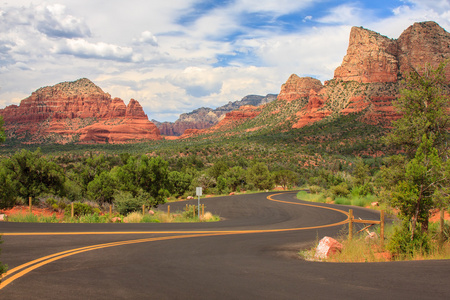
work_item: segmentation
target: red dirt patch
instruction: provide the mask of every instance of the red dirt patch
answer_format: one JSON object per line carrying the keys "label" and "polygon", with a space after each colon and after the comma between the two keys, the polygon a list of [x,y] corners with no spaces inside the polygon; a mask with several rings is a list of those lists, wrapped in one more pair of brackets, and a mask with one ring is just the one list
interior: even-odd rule
{"label": "red dirt patch", "polygon": [[[432,222],[439,222],[440,220],[440,211],[438,210],[433,210],[432,212],[431,210],[429,221]],[[450,221],[450,213],[449,215],[448,211],[444,211],[444,219]]]}
{"label": "red dirt patch", "polygon": [[[55,214],[58,219],[62,220],[65,214],[61,212],[57,212],[49,208],[46,208],[32,207],[32,213],[37,216],[45,216],[49,217]],[[12,208],[5,210],[0,210],[1,215],[2,214],[6,214],[7,216],[19,214],[25,215],[29,213],[29,207],[27,206],[16,206]]]}

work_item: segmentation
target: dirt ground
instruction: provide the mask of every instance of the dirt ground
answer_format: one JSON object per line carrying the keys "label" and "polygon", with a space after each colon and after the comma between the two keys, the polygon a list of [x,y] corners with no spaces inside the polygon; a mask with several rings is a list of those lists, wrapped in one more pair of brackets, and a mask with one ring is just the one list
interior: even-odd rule
{"label": "dirt ground", "polygon": [[[32,207],[32,212],[34,215],[41,216],[49,216],[49,217],[55,214],[58,219],[62,220],[64,216],[64,212],[57,212],[49,208],[46,208]],[[17,214],[22,214],[24,215],[29,213],[30,211],[28,206],[14,206],[16,207],[10,209],[4,210],[0,210],[0,214],[6,214],[7,216]]]}

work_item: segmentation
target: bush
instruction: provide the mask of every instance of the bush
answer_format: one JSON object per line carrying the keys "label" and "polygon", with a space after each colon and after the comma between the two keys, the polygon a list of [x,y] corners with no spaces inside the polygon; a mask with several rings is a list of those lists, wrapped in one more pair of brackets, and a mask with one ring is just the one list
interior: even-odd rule
{"label": "bush", "polygon": [[322,192],[322,188],[320,186],[316,185],[313,185],[309,187],[309,190],[311,194],[317,194],[321,192]]}
{"label": "bush", "polygon": [[135,197],[129,192],[118,191],[114,195],[114,203],[117,210],[121,215],[126,215],[132,212],[142,210],[142,205],[149,206],[151,202],[151,198],[148,194],[144,193],[140,193]]}
{"label": "bush", "polygon": [[413,239],[411,239],[411,233],[408,221],[404,221],[394,229],[394,232],[388,244],[388,249],[394,257],[411,257],[417,254],[427,254],[430,250],[430,240],[428,235],[420,230],[416,230],[415,234]]}
{"label": "bush", "polygon": [[145,214],[143,217],[141,222],[144,223],[161,223],[161,222],[156,216],[148,214]]}
{"label": "bush", "polygon": [[335,198],[334,202],[335,204],[344,205],[351,205],[351,200],[345,197],[339,197]]}
{"label": "bush", "polygon": [[184,218],[194,218],[194,216],[198,216],[198,206],[192,205],[189,206],[184,209],[184,210],[183,214],[182,214]]}
{"label": "bush", "polygon": [[[74,216],[82,216],[92,214],[95,212],[100,212],[98,211],[100,210],[96,209],[87,203],[77,202],[73,202],[74,212]],[[65,207],[65,216],[71,216],[71,205]]]}
{"label": "bush", "polygon": [[366,183],[366,184],[358,186],[354,186],[351,191],[352,196],[356,197],[357,196],[366,196],[373,193],[373,188],[372,184],[368,183]]}
{"label": "bush", "polygon": [[[434,222],[430,223],[429,228],[429,233],[432,239],[437,240],[439,240],[440,236],[440,221],[436,222]],[[444,235],[444,242],[449,240],[450,238],[450,222],[445,220],[444,225],[443,231]]]}
{"label": "bush", "polygon": [[344,197],[350,194],[350,190],[349,192],[347,183],[341,183],[338,185],[332,186],[330,189],[331,193],[332,191],[333,196],[338,196]]}

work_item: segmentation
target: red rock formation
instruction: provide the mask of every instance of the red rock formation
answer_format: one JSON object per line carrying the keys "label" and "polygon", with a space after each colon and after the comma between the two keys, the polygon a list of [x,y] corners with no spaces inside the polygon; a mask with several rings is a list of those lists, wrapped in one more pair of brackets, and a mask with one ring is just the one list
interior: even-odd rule
{"label": "red rock formation", "polygon": [[[127,107],[120,98],[111,99],[110,95],[104,92],[97,86],[87,79],[82,79],[72,82],[65,82],[49,87],[45,87],[33,92],[31,96],[21,101],[20,106],[12,105],[0,110],[0,114],[4,117],[7,135],[17,138],[26,138],[33,142],[42,142],[52,136],[53,140],[60,143],[76,141],[79,135],[82,142],[122,142],[146,139],[161,139],[159,131],[154,124],[149,121],[138,101],[131,99]],[[60,135],[55,140],[54,134]]]}
{"label": "red rock formation", "polygon": [[296,115],[300,117],[296,123],[291,128],[300,128],[313,123],[321,120],[325,118],[331,114],[330,110],[324,108],[325,100],[315,92],[316,91],[311,90],[309,95],[309,99],[308,104],[301,109]]}
{"label": "red rock formation", "polygon": [[335,79],[346,81],[356,81],[364,83],[377,82],[396,82],[398,70],[397,51],[397,41],[390,39],[375,32],[359,27],[353,27],[351,30],[349,44],[346,55],[343,60],[341,66],[336,69],[334,75]]}
{"label": "red rock formation", "polygon": [[305,97],[308,97],[310,91],[313,90],[318,93],[323,86],[320,80],[315,79],[310,77],[303,77],[301,78],[295,74],[292,74],[286,82],[286,83],[282,85],[281,90],[278,96],[278,100],[290,101],[298,99]]}
{"label": "red rock formation", "polygon": [[[398,40],[398,52],[399,69],[404,78],[413,69],[418,71],[423,70],[425,63],[429,63],[434,69],[443,61],[450,58],[450,34],[436,23],[431,21],[427,22],[415,23],[404,31],[400,36]],[[450,64],[447,64],[446,69],[446,78],[450,83]]]}
{"label": "red rock formation", "polygon": [[[350,36],[349,47],[341,65],[335,71],[334,80],[326,82],[325,86],[317,93],[311,93],[308,97],[308,104],[296,114],[299,118],[293,128],[299,128],[317,121],[333,113],[344,114],[366,112],[360,119],[370,124],[377,124],[385,126],[391,126],[391,122],[401,117],[392,105],[392,101],[398,97],[400,86],[398,75],[405,78],[412,69],[419,71],[428,63],[433,69],[446,59],[450,59],[450,34],[433,21],[414,24],[402,33],[398,40],[390,39],[372,31],[358,27],[353,27]],[[450,82],[450,63],[445,69],[448,82]],[[358,85],[358,82],[366,84]],[[293,80],[289,77],[288,82]]]}
{"label": "red rock formation", "polygon": [[[424,68],[427,62],[434,68],[438,66],[443,61],[450,58],[450,34],[447,32],[435,22],[423,22],[416,23],[404,31],[398,39],[390,39],[375,32],[359,27],[352,27],[347,54],[344,58],[342,64],[335,71],[334,78],[338,80],[349,81],[356,81],[364,83],[385,82],[397,82],[399,72],[405,79],[410,71],[414,69],[418,71]],[[446,75],[450,83],[450,63],[446,68]]]}

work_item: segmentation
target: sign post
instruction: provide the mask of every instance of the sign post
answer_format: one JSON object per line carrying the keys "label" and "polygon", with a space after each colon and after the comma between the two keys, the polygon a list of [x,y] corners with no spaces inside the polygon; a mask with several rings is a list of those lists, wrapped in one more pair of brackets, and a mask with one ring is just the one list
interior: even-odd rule
{"label": "sign post", "polygon": [[196,194],[198,197],[198,216],[200,219],[200,196],[202,196],[202,187],[196,187]]}

